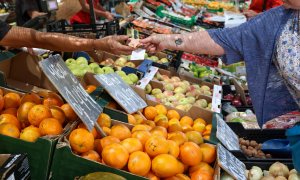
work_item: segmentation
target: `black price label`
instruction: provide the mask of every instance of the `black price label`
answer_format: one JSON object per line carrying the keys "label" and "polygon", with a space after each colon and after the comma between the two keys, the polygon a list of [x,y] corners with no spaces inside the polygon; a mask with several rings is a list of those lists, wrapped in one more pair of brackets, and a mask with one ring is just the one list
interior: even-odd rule
{"label": "black price label", "polygon": [[79,117],[84,123],[91,132],[99,116],[103,110],[91,97],[84,89],[76,78],[67,67],[64,62],[60,55],[54,55],[40,62],[40,66],[45,74],[56,88],[63,97],[70,105],[74,110]]}
{"label": "black price label", "polygon": [[101,84],[104,88],[119,104],[127,113],[131,114],[136,112],[146,107],[147,105],[145,101],[127,84],[125,83],[119,75],[115,73],[110,73],[112,74],[95,75],[95,77]]}

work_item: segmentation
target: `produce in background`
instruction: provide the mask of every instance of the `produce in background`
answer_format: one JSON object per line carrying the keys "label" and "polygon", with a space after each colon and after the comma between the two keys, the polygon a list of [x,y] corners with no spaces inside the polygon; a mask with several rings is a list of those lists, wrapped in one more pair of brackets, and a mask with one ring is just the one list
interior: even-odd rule
{"label": "produce in background", "polygon": [[191,63],[189,66],[189,70],[193,73],[194,77],[201,78],[203,78],[210,77],[212,74],[213,76],[216,75],[210,67],[198,65],[194,63]]}
{"label": "produce in background", "polygon": [[[206,122],[202,119],[193,120],[186,116],[182,117],[174,110],[168,110],[162,105],[157,105],[157,107],[148,107],[144,109],[145,116],[152,121],[144,121],[138,114],[128,115],[131,122],[139,122],[132,129],[124,124],[117,124],[112,126],[111,119],[107,114],[102,113],[98,118],[97,122],[103,129],[108,136],[101,138],[97,132],[88,132],[83,125],[79,126],[70,133],[69,140],[72,150],[84,158],[116,168],[126,170],[140,176],[156,178],[168,178],[173,179],[182,178],[187,179],[191,178],[204,177],[208,179],[213,179],[214,170],[211,165],[216,160],[216,147],[210,144],[204,143],[201,134],[204,134],[205,128],[212,128],[208,125],[205,127]],[[199,128],[193,129],[193,124],[199,124],[203,129]],[[190,153],[192,151],[195,153]]]}
{"label": "produce in background", "polygon": [[212,106],[211,102],[206,102],[208,101],[204,99],[200,99],[199,96],[202,95],[211,96],[212,94],[212,89],[209,87],[205,85],[201,86],[194,84],[192,84],[187,81],[181,81],[179,77],[174,76],[170,78],[168,76],[162,75],[158,73],[155,78],[154,80],[158,80],[162,82],[164,87],[163,90],[156,88],[152,89],[151,85],[146,86],[146,93],[150,94],[156,98],[158,102],[162,103],[168,106],[176,108],[184,111],[188,111],[192,106],[195,106],[207,109],[207,110],[211,110],[211,106]]}
{"label": "produce in background", "polygon": [[[246,106],[246,105],[242,103],[241,96],[240,94],[235,94],[235,95],[231,93],[228,94],[223,97],[226,100],[231,101],[231,104],[236,107],[245,106]],[[246,101],[248,105],[248,106],[252,106],[252,101],[249,95],[246,96]]]}
{"label": "produce in background", "polygon": [[[44,136],[48,136],[59,135],[63,132],[63,127],[69,122],[75,121],[77,118],[77,116],[71,107],[67,104],[63,104],[63,101],[60,96],[54,93],[45,93],[43,99],[38,95],[34,93],[28,93],[22,96],[14,92],[10,92],[0,96],[0,110],[2,111],[0,117],[0,134],[16,138],[19,138],[25,141],[34,142],[40,137]],[[4,94],[2,90],[0,90],[0,94]]]}
{"label": "produce in background", "polygon": [[132,73],[128,74],[128,75],[123,71],[119,70],[115,71],[112,67],[106,66],[101,68],[97,63],[94,63],[88,64],[88,62],[84,57],[80,57],[76,59],[78,60],[70,59],[66,60],[66,64],[67,66],[76,77],[82,78],[85,74],[87,72],[98,74],[108,74],[116,72],[124,81],[126,83],[130,85],[136,84],[138,80],[139,80],[136,74]]}
{"label": "produce in background", "polygon": [[91,173],[79,178],[78,180],[100,180],[98,179],[107,180],[127,180],[123,177],[109,172],[93,172],[95,173]]}
{"label": "produce in background", "polygon": [[262,159],[271,158],[273,157],[269,154],[266,154],[261,150],[262,146],[262,144],[260,144],[253,140],[249,141],[250,140],[245,140],[244,138],[240,138],[239,141],[240,146],[243,153],[245,154],[249,157],[259,158]]}
{"label": "produce in background", "polygon": [[[153,55],[154,56],[149,56],[146,52],[143,60],[142,58],[143,61],[145,59],[150,60],[157,63],[162,64],[168,63],[170,61],[166,58],[163,58],[159,59],[158,57]],[[125,59],[126,57],[128,62],[131,58],[131,55],[127,56],[124,56]]]}

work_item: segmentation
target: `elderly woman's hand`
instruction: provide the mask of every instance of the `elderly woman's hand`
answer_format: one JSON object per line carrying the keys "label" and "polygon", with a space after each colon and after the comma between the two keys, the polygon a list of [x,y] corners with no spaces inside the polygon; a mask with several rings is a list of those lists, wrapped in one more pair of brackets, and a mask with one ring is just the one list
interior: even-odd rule
{"label": "elderly woman's hand", "polygon": [[[118,54],[127,55],[131,54],[134,49],[134,48],[127,46],[121,43],[125,43],[129,38],[128,36],[123,35],[121,36],[108,36],[104,38],[97,40],[95,40],[94,48],[97,50],[98,49],[105,49],[103,50],[114,54]],[[97,48],[98,47],[100,48]]]}

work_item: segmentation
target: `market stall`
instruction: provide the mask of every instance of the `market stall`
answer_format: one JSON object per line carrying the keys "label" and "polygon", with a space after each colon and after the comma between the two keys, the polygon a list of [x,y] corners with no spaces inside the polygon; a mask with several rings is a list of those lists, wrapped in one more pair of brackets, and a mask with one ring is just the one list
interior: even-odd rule
{"label": "market stall", "polygon": [[[164,179],[173,180],[182,179],[187,180],[236,179],[240,180],[279,179],[300,179],[296,169],[299,168],[298,128],[297,124],[300,120],[299,112],[292,112],[269,121],[261,127],[256,115],[248,85],[246,66],[244,62],[226,65],[222,62],[222,57],[167,49],[161,52],[153,53],[146,51],[142,45],[129,55],[115,54],[96,50],[92,52],[55,52],[43,49],[34,49],[35,54],[25,52],[24,48],[0,53],[0,179],[114,179]],[[249,6],[243,1],[169,0],[155,0],[133,1],[118,3],[114,21],[98,21],[93,8],[90,8],[91,24],[70,24],[68,19],[49,21],[44,28],[49,32],[61,33],[85,38],[96,39],[112,35],[128,35],[133,41],[126,45],[135,46],[134,42],[148,37],[154,34],[183,34],[219,28],[238,26],[247,20],[241,11]],[[88,0],[89,6],[93,7],[93,0]],[[12,10],[3,6],[8,12]]]}

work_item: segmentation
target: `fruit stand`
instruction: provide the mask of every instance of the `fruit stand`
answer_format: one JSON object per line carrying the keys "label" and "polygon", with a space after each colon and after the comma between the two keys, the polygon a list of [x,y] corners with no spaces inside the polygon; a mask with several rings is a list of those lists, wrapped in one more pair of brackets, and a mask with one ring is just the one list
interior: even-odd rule
{"label": "fruit stand", "polygon": [[[118,55],[102,51],[86,52],[53,52],[46,50],[42,54],[34,55],[23,51],[13,50],[2,54],[0,60],[0,179],[57,179],[146,179],[155,180],[159,179],[174,180],[217,180],[236,179],[241,180],[278,179],[300,179],[300,175],[295,169],[295,151],[291,150],[297,147],[298,131],[285,131],[300,121],[299,113],[295,112],[273,119],[261,128],[258,124],[248,88],[246,77],[245,62],[227,66],[223,64],[220,57],[168,50],[153,54],[146,52],[140,59],[135,59],[130,55]],[[119,18],[111,22],[92,24],[94,28],[83,25],[70,25],[66,19],[47,23],[47,31],[67,34],[87,38],[100,38],[111,35],[138,34],[139,39],[146,38],[153,33],[162,34],[186,33],[224,27],[224,22],[213,22],[210,17],[222,14],[226,11],[233,11],[239,13],[235,2],[227,2],[196,0],[171,1],[167,0],[147,0],[124,3],[131,13],[130,18]],[[0,14],[9,10],[1,10]]]}

